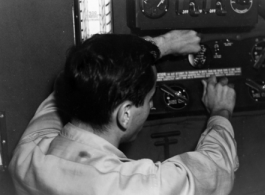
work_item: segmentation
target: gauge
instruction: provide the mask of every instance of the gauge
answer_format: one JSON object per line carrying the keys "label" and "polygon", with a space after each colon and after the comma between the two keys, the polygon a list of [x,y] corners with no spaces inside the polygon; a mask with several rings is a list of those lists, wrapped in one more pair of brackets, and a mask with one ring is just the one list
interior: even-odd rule
{"label": "gauge", "polygon": [[144,15],[150,18],[158,18],[162,16],[168,11],[169,1],[170,0],[140,0],[140,4],[142,12]]}
{"label": "gauge", "polygon": [[252,99],[257,102],[264,102],[265,100],[265,82],[262,80],[254,81],[250,79],[248,79],[246,83],[246,84],[249,88],[249,93]]}
{"label": "gauge", "polygon": [[[258,40],[260,39],[255,40],[258,42],[253,46],[251,54],[252,55],[252,59],[253,59],[255,63],[260,59],[261,55],[263,52],[265,48],[265,38],[262,40]],[[265,61],[261,62],[261,67],[264,68],[265,66]]]}
{"label": "gauge", "polygon": [[166,105],[170,108],[174,110],[179,110],[184,108],[188,105],[189,99],[187,91],[183,88],[179,86],[169,86],[165,87],[161,86],[161,90],[164,91],[164,101]]}
{"label": "gauge", "polygon": [[204,68],[206,65],[210,56],[210,52],[209,48],[205,45],[201,45],[201,49],[198,53],[194,54],[189,54],[188,57],[189,63],[195,68]]}
{"label": "gauge", "polygon": [[253,4],[253,0],[230,0],[230,4],[232,8],[236,13],[243,14],[248,12],[251,8]]}

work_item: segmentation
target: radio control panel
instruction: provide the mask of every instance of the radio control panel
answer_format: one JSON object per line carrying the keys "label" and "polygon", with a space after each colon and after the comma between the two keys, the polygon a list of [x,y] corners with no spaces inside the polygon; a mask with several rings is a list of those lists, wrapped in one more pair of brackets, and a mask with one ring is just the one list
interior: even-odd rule
{"label": "radio control panel", "polygon": [[252,37],[239,41],[226,39],[214,40],[206,42],[201,45],[202,50],[197,54],[186,56],[169,56],[161,59],[157,65],[157,83],[156,92],[153,99],[154,103],[154,107],[151,111],[151,118],[156,116],[167,115],[181,116],[190,115],[205,114],[206,110],[201,100],[203,91],[202,79],[207,79],[211,75],[215,75],[218,80],[223,77],[227,77],[230,83],[232,83],[237,94],[235,112],[240,111],[245,111],[265,109],[265,33],[264,36]]}

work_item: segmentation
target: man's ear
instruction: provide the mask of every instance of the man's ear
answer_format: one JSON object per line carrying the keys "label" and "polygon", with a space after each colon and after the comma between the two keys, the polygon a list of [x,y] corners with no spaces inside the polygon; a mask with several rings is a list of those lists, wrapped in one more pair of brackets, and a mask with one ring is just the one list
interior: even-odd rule
{"label": "man's ear", "polygon": [[131,101],[126,101],[124,102],[119,106],[117,114],[117,124],[121,130],[126,131],[127,127],[128,128],[132,115],[132,109],[133,105]]}

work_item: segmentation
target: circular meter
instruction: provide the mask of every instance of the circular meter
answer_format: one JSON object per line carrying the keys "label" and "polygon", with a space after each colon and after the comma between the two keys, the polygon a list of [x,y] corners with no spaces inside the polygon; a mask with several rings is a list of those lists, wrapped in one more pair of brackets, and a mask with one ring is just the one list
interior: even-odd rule
{"label": "circular meter", "polygon": [[168,11],[169,1],[170,0],[140,0],[140,7],[142,11],[142,13],[146,16],[150,18],[158,18],[162,16]]}
{"label": "circular meter", "polygon": [[[183,88],[179,86],[170,86],[170,87],[174,92],[176,95],[173,96],[172,94],[168,93],[164,93],[164,101],[166,105],[170,108],[174,110],[179,110],[185,108],[188,104],[189,97],[187,91]],[[181,97],[183,98],[180,98]]]}
{"label": "circular meter", "polygon": [[[255,63],[260,59],[262,52],[265,48],[265,38],[261,41],[257,40],[257,43],[253,46],[251,54],[252,58],[253,59]],[[261,66],[264,68],[265,66],[265,61],[263,61]]]}
{"label": "circular meter", "polygon": [[247,13],[251,8],[253,4],[253,0],[230,0],[230,4],[232,8],[236,13],[241,14]]}
{"label": "circular meter", "polygon": [[201,49],[198,53],[194,54],[189,54],[188,56],[188,60],[192,67],[193,66],[195,68],[204,68],[206,65],[208,61],[207,61],[210,56],[210,52],[209,48],[205,45],[201,45]]}
{"label": "circular meter", "polygon": [[252,99],[257,102],[264,102],[265,100],[265,82],[263,81],[255,81],[256,84],[260,86],[259,88],[253,87],[249,87],[249,93]]}

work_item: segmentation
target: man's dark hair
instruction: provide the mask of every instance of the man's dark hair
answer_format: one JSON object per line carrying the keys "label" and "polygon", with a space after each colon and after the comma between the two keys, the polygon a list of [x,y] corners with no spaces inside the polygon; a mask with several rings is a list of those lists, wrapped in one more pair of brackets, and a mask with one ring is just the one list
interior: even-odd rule
{"label": "man's dark hair", "polygon": [[58,108],[69,114],[73,118],[89,124],[94,128],[103,131],[105,126],[111,121],[111,115],[117,106],[126,100],[130,101],[137,107],[143,105],[145,97],[155,84],[155,76],[152,70],[152,66],[155,62],[160,54],[158,47],[151,43],[134,35],[126,35],[107,34],[103,35],[95,35],[88,39],[78,46],[74,46],[69,50],[65,65],[64,71],[55,84],[55,96]]}

